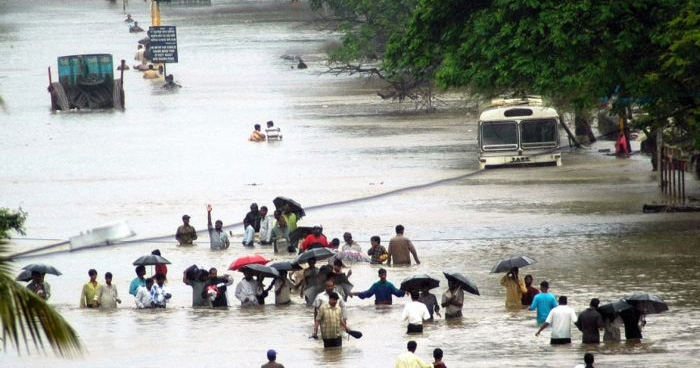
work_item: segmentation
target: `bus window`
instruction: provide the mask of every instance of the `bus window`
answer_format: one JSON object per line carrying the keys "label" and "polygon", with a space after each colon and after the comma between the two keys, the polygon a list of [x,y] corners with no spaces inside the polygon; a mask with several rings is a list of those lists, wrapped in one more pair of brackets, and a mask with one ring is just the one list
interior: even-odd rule
{"label": "bus window", "polygon": [[557,123],[556,119],[545,119],[541,120],[525,120],[521,121],[521,143],[523,148],[536,148],[557,147],[558,138]]}
{"label": "bus window", "polygon": [[518,143],[517,124],[513,121],[506,121],[504,122],[483,122],[481,126],[481,136],[482,148],[485,150],[513,150],[518,149]]}

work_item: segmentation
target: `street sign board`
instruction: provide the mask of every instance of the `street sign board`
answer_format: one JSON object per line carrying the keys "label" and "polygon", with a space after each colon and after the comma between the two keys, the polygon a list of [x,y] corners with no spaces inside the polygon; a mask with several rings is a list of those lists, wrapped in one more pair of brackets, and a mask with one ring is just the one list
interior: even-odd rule
{"label": "street sign board", "polygon": [[148,35],[150,39],[151,60],[155,63],[178,63],[176,26],[153,26],[149,28]]}

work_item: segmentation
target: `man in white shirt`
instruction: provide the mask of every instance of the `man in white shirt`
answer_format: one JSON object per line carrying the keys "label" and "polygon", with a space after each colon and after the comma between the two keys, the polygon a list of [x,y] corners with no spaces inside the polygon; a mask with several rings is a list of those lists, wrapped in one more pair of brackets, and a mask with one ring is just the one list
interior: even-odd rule
{"label": "man in white shirt", "polygon": [[411,340],[407,344],[407,349],[409,350],[401,354],[396,358],[395,363],[395,368],[431,368],[434,366],[426,362],[414,354],[417,347],[417,343]]}
{"label": "man in white shirt", "polygon": [[[335,283],[333,279],[330,279],[325,282],[325,291],[317,295],[314,300],[312,304],[314,308],[314,319],[316,319],[319,308],[325,303],[328,303],[330,294],[336,292],[335,287]],[[340,307],[342,315],[343,320],[347,320],[347,312],[346,308],[345,303],[342,298],[338,302],[338,306]]]}
{"label": "man in white shirt", "polygon": [[210,238],[210,248],[213,250],[220,250],[227,249],[230,244],[227,234],[223,230],[222,226],[223,224],[221,220],[216,220],[215,224],[216,225],[212,226],[211,216],[212,206],[207,204],[208,220],[208,230]]}
{"label": "man in white shirt", "polygon": [[567,306],[567,296],[560,296],[558,300],[559,305],[551,310],[546,319],[535,335],[539,336],[540,332],[550,325],[552,326],[551,338],[550,342],[552,345],[571,344],[571,325],[577,321],[577,316],[573,309]]}
{"label": "man in white shirt", "polygon": [[243,307],[250,306],[255,306],[259,305],[258,298],[259,295],[262,295],[263,291],[258,281],[253,279],[251,272],[244,268],[243,272],[245,277],[239,283],[236,288],[235,294],[236,298],[240,300]]}
{"label": "man in white shirt", "polygon": [[360,245],[352,239],[352,237],[351,233],[347,232],[345,232],[343,236],[345,242],[342,246],[342,251],[352,251],[362,253],[362,250]]}
{"label": "man in white shirt", "polygon": [[266,123],[267,127],[266,132],[268,141],[277,140],[282,140],[282,135],[279,127],[275,127],[273,121],[269,121]]}
{"label": "man in white shirt", "polygon": [[157,273],[155,277],[155,282],[150,290],[150,297],[156,308],[166,308],[166,305],[169,301],[172,295],[169,292],[167,288],[164,283],[165,279],[165,275],[161,273]]}
{"label": "man in white shirt", "polygon": [[267,245],[271,244],[270,239],[271,241],[272,230],[274,227],[274,220],[273,216],[268,216],[268,209],[266,206],[262,206],[259,211],[261,216],[260,221],[260,228],[259,232],[260,240],[261,245]]}
{"label": "man in white shirt", "polygon": [[154,283],[153,278],[148,278],[145,280],[146,286],[138,288],[135,298],[136,305],[137,309],[152,308],[154,307],[151,297],[151,290]]}
{"label": "man in white shirt", "polygon": [[419,297],[419,293],[416,289],[411,292],[411,299],[413,300],[405,305],[402,316],[402,321],[408,321],[407,334],[417,333],[423,333],[423,321],[430,319],[430,314],[425,304],[418,301]]}

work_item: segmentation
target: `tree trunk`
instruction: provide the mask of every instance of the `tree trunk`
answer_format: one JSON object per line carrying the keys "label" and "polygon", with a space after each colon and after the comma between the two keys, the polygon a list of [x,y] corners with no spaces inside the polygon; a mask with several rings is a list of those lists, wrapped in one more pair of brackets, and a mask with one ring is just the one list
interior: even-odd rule
{"label": "tree trunk", "polygon": [[575,134],[579,140],[579,141],[584,142],[593,143],[597,140],[593,132],[591,126],[591,122],[592,118],[590,114],[586,111],[577,110],[579,111],[575,111],[574,123],[575,125]]}

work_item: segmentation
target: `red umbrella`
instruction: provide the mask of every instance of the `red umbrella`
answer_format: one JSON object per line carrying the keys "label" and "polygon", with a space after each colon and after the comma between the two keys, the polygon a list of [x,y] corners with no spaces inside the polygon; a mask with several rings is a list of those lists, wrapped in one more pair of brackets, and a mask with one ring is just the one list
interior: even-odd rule
{"label": "red umbrella", "polygon": [[261,256],[256,254],[257,255],[248,255],[241,257],[237,259],[229,266],[228,270],[238,270],[243,267],[249,264],[257,264],[264,265],[270,261]]}

